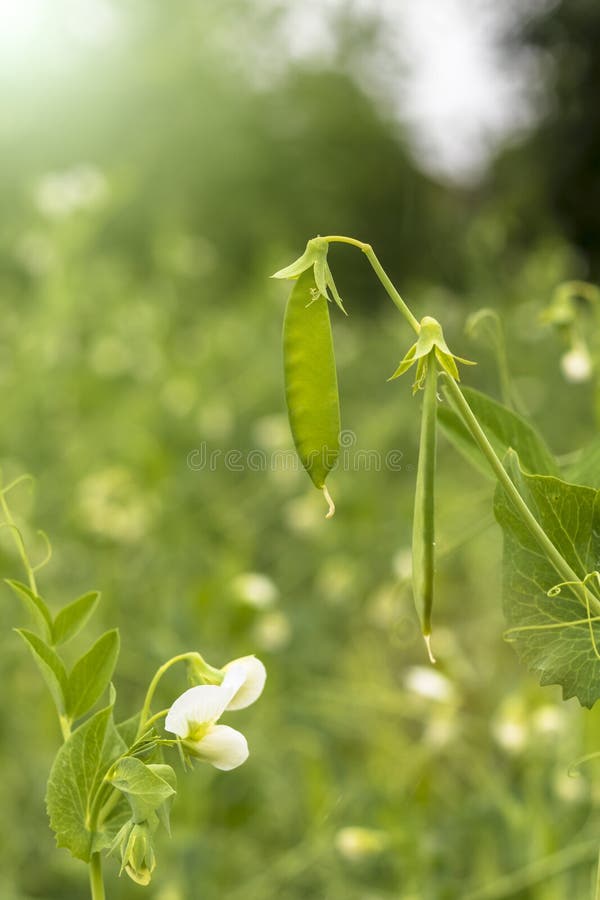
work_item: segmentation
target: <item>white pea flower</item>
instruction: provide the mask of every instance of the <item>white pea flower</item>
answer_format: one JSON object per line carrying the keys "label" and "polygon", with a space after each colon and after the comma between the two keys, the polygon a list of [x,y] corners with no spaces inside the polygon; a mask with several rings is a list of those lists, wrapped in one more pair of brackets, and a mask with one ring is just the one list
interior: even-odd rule
{"label": "white pea flower", "polygon": [[262,693],[266,679],[266,670],[262,662],[252,655],[232,660],[223,668],[224,678],[221,687],[232,692],[226,708],[230,710],[236,710],[246,708],[256,701]]}
{"label": "white pea flower", "polygon": [[228,726],[217,724],[222,714],[227,710],[244,708],[254,702],[262,692],[266,678],[266,671],[263,664],[252,655],[231,661],[223,668],[224,676],[221,685],[207,684],[194,686],[183,693],[172,705],[165,719],[165,730],[175,734],[183,741],[188,752],[195,757],[207,761],[217,768],[226,771],[233,769],[245,762],[249,754],[246,738],[238,731]]}
{"label": "white pea flower", "polygon": [[194,756],[210,763],[217,768],[228,771],[242,764],[248,757],[249,753],[246,739],[240,732],[228,726],[216,724],[225,710],[232,695],[231,688],[223,685],[199,685],[191,688],[184,692],[172,705],[165,720],[165,730],[175,734],[183,741],[187,750]]}

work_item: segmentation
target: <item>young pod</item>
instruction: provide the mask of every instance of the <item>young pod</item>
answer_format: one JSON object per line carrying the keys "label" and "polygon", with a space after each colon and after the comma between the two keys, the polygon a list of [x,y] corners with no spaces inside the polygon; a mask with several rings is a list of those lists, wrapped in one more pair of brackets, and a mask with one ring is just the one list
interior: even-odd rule
{"label": "young pod", "polygon": [[431,616],[433,601],[434,559],[435,536],[434,527],[434,498],[436,455],[436,442],[437,366],[433,352],[431,350],[426,369],[424,389],[413,521],[412,564],[413,595],[423,634],[431,661],[435,662],[430,648]]}
{"label": "young pod", "polygon": [[333,514],[334,508],[325,485],[327,475],[337,462],[339,450],[340,417],[337,378],[327,298],[319,294],[312,268],[303,272],[295,283],[286,307],[283,330],[284,371],[286,399],[290,425],[296,449],[303,465],[316,487],[324,492],[330,506],[328,517]]}

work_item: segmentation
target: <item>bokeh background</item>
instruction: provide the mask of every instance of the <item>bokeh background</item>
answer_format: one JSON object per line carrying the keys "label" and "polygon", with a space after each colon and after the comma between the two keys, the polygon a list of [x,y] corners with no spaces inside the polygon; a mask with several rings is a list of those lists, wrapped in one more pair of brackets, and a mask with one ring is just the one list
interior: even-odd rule
{"label": "bokeh background", "polygon": [[[344,422],[357,450],[401,453],[398,470],[350,464],[329,479],[339,510],[331,523],[304,472],[247,464],[251,450],[267,455],[291,449],[283,401],[280,334],[287,286],[266,277],[300,254],[308,238],[320,233],[349,234],[370,242],[417,315],[438,315],[456,352],[481,361],[465,381],[498,396],[498,379],[490,350],[463,332],[468,314],[485,305],[499,311],[507,336],[509,361],[523,405],[558,454],[568,454],[594,436],[594,384],[565,381],[558,361],[568,347],[539,317],[560,281],[600,277],[599,69],[600,7],[591,0],[494,3],[483,0],[297,3],[272,0],[148,0],[0,0],[0,341],[1,457],[5,478],[33,472],[36,490],[15,492],[12,504],[38,558],[37,527],[49,532],[55,553],[40,576],[42,592],[56,606],[94,587],[103,591],[101,610],[85,636],[118,624],[123,644],[116,679],[122,716],[138,708],[154,668],[174,653],[197,648],[214,664],[255,651],[266,663],[270,677],[262,701],[228,721],[245,731],[252,749],[248,764],[227,775],[203,766],[180,778],[172,841],[163,835],[153,885],[143,890],[107,866],[108,897],[165,900],[440,900],[444,898],[547,900],[588,896],[597,854],[600,771],[593,762],[572,774],[573,761],[600,748],[599,716],[536,684],[501,637],[500,535],[491,513],[492,486],[441,439],[435,671],[428,667],[410,595],[410,532],[419,415],[407,381],[385,383],[412,338],[358,252],[335,246],[330,261],[350,317],[333,316]],[[3,900],[65,900],[86,896],[85,868],[54,847],[43,806],[46,777],[60,736],[40,679],[12,627],[25,623],[7,588],[0,604],[0,895]],[[18,560],[3,534],[0,567],[3,577],[21,577]],[[186,685],[182,671],[163,684],[163,706]],[[212,468],[188,464],[202,450],[221,453]],[[238,450],[246,464],[227,468],[223,454]]]}

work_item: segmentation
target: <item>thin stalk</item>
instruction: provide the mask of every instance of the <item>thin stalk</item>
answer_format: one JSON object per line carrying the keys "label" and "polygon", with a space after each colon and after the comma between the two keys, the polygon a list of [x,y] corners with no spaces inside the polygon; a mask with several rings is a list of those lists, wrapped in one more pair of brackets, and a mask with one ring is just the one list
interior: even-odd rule
{"label": "thin stalk", "polygon": [[105,900],[105,894],[102,870],[102,863],[100,853],[94,853],[91,857],[89,865],[89,871],[91,895],[92,900]]}
{"label": "thin stalk", "polygon": [[175,656],[158,668],[148,688],[140,716],[140,721],[136,736],[136,740],[143,734],[147,727],[151,704],[157,687],[164,674],[174,665],[179,662],[193,659],[206,670],[206,674],[216,678],[218,683],[222,678],[222,673],[218,670],[212,667],[203,660],[200,654],[195,651],[190,651]]}
{"label": "thin stalk", "polygon": [[[521,496],[491,445],[455,380],[446,376],[446,387],[458,412],[473,438],[490,465],[517,513],[557,572],[565,582],[581,582],[581,578],[571,567],[549,538]],[[600,601],[583,587],[575,592],[585,605],[586,593],[589,599],[590,607],[596,614],[600,614]]]}
{"label": "thin stalk", "polygon": [[5,520],[13,537],[18,552],[27,575],[29,586],[32,592],[37,595],[37,587],[34,570],[30,563],[22,537],[6,501],[6,488],[0,491],[0,506],[4,515]]}
{"label": "thin stalk", "polygon": [[420,330],[420,324],[404,301],[380,263],[370,244],[365,243],[356,239],[335,235],[324,237],[329,242],[345,243],[359,248],[366,256],[385,290],[388,295],[405,318],[412,329],[418,334]]}
{"label": "thin stalk", "polygon": [[596,875],[594,889],[593,900],[600,900],[600,854],[599,852],[596,871]]}

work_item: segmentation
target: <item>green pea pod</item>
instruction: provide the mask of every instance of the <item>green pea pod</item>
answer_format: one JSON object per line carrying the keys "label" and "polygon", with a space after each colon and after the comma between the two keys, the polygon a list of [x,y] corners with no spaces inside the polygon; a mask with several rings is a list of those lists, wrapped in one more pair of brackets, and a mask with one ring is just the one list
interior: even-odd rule
{"label": "green pea pod", "polygon": [[435,662],[430,646],[431,624],[431,615],[433,600],[434,560],[435,537],[434,528],[434,492],[436,457],[436,443],[437,367],[433,350],[429,355],[425,379],[415,497],[413,524],[412,559],[413,569],[413,594],[427,648],[431,661]]}
{"label": "green pea pod", "polygon": [[284,366],[286,398],[290,425],[296,449],[303,465],[316,487],[323,491],[329,504],[327,517],[331,517],[335,509],[325,483],[328,473],[336,464],[339,453],[340,417],[337,378],[327,298],[319,295],[312,268],[302,273],[295,284],[287,304],[283,329]]}

